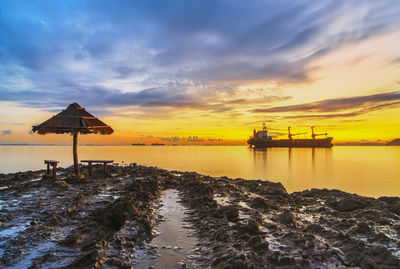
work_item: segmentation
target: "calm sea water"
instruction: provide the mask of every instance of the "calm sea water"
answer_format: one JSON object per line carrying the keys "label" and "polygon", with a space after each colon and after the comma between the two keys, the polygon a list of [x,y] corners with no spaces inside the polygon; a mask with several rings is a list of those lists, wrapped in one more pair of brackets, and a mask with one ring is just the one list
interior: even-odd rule
{"label": "calm sea water", "polygon": [[[281,182],[286,188],[290,192],[314,188],[338,189],[357,194],[376,197],[383,196],[400,196],[400,147],[383,146],[379,147],[364,147],[336,146],[331,149],[273,148],[262,151],[256,151],[244,146],[79,146],[79,159],[111,159],[120,163],[128,163],[135,162],[139,164],[155,166],[171,170],[193,171],[214,176],[226,176],[235,178],[260,179]],[[20,171],[44,169],[43,159],[52,159],[60,161],[60,166],[66,167],[72,164],[72,146],[0,146],[0,173],[7,173]]]}

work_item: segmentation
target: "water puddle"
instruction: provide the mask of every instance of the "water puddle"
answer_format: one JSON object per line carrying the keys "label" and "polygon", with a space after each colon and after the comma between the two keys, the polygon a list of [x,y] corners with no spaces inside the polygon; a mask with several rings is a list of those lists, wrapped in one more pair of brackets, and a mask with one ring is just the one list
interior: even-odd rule
{"label": "water puddle", "polygon": [[135,268],[202,268],[201,258],[196,247],[197,240],[194,236],[194,232],[189,223],[184,220],[188,216],[185,212],[185,207],[178,203],[178,191],[169,189],[162,194],[160,199],[162,206],[159,210],[159,214],[163,217],[164,221],[159,224],[157,228],[159,234],[153,239],[151,243],[136,251],[133,258],[135,262]]}

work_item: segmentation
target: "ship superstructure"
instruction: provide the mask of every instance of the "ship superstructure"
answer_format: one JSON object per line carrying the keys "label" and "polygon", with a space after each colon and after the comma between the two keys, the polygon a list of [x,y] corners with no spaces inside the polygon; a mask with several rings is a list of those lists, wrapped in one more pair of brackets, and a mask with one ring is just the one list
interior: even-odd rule
{"label": "ship superstructure", "polygon": [[[270,136],[264,122],[262,131],[253,130],[253,136],[246,142],[252,147],[258,148],[279,147],[294,147],[329,148],[333,146],[332,141],[333,137],[328,137],[328,133],[314,133],[314,126],[311,126],[311,139],[297,139],[293,137],[306,134],[308,133],[291,133],[291,126],[288,127],[288,139],[279,139],[275,140]],[[320,136],[325,136],[325,138],[317,138]]]}

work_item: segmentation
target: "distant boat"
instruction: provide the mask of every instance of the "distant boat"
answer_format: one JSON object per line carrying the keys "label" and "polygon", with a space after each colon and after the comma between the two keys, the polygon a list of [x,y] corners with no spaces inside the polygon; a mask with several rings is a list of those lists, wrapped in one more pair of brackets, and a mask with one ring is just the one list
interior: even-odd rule
{"label": "distant boat", "polygon": [[150,145],[155,146],[165,146],[165,144],[159,143],[153,143]]}
{"label": "distant boat", "polygon": [[386,145],[391,146],[400,146],[400,138],[396,139],[395,139],[391,141],[386,143]]}
{"label": "distant boat", "polygon": [[[291,127],[288,127],[288,139],[281,139],[275,140],[269,135],[266,127],[264,122],[262,131],[256,131],[254,128],[253,135],[247,142],[251,147],[257,148],[280,147],[300,147],[323,148],[329,148],[333,146],[332,142],[331,142],[333,138],[327,136],[327,133],[319,134],[314,133],[314,126],[311,127],[312,132],[311,139],[294,139],[293,136],[304,134],[307,133],[299,133],[293,134],[289,131]],[[321,135],[325,135],[325,138],[315,138]]]}
{"label": "distant boat", "polygon": [[144,146],[147,144],[141,143],[133,143],[130,145],[135,146]]}

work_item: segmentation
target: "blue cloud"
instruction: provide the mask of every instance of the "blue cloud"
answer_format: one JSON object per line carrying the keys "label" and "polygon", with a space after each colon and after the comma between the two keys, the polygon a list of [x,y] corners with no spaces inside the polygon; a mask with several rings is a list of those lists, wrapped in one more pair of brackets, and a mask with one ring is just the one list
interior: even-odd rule
{"label": "blue cloud", "polygon": [[[387,108],[400,107],[400,92],[389,92],[377,94],[361,96],[347,97],[323,100],[315,102],[294,105],[252,109],[251,112],[256,113],[291,113],[300,112],[302,115],[293,115],[285,116],[283,117],[292,119],[299,118],[338,118],[353,117],[374,111],[381,110]],[[311,112],[319,114],[306,114]]]}
{"label": "blue cloud", "polygon": [[[53,109],[74,101],[89,102],[94,105],[155,107],[160,106],[206,108],[216,111],[229,111],[223,100],[215,100],[212,91],[223,91],[233,96],[235,81],[270,79],[283,83],[309,80],[309,62],[340,46],[397,30],[400,25],[400,6],[397,0],[387,1],[285,1],[180,0],[166,1],[149,0],[145,1],[72,1],[32,1],[4,0],[1,5],[0,21],[0,100],[17,102],[26,105]],[[232,81],[231,87],[216,87],[217,83],[226,80]],[[211,91],[198,91],[193,85],[203,89],[209,87]],[[294,56],[307,54],[309,56],[300,58]]]}
{"label": "blue cloud", "polygon": [[2,135],[9,135],[13,132],[9,129],[7,130],[3,130],[1,131]]}

